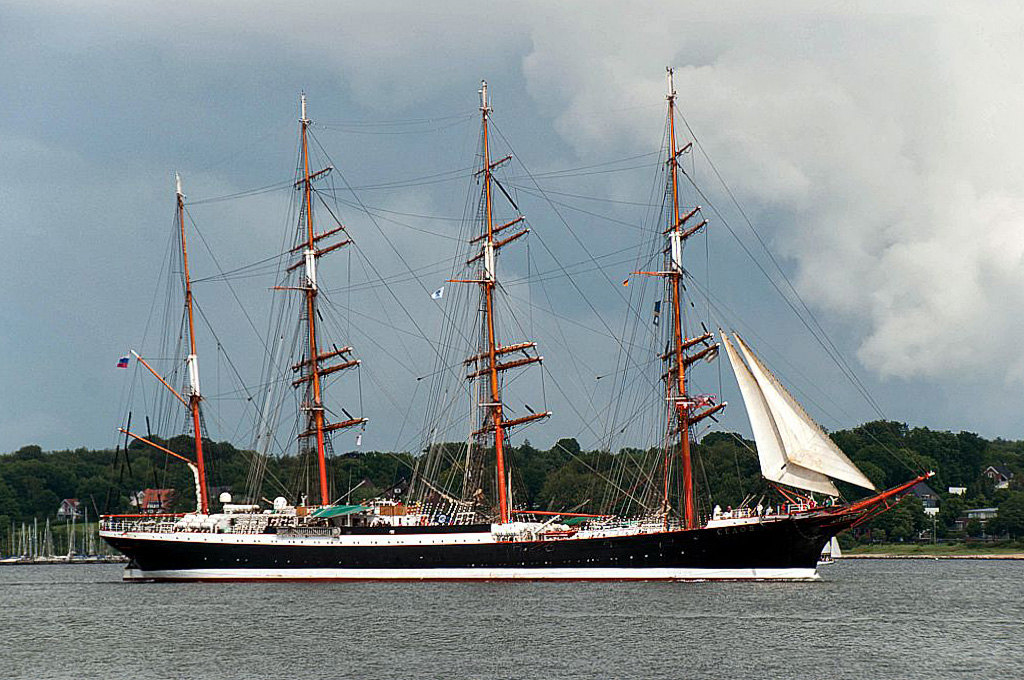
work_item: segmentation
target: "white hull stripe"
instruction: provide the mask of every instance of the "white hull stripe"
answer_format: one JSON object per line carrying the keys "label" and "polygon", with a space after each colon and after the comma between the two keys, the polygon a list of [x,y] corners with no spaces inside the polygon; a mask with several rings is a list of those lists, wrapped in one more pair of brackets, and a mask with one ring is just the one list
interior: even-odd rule
{"label": "white hull stripe", "polygon": [[334,568],[228,569],[141,570],[128,568],[124,575],[124,580],[230,580],[239,581],[304,580],[501,580],[665,580],[688,581],[715,580],[768,580],[813,581],[821,579],[814,568],[738,568],[734,569],[668,568],[456,568],[434,569],[356,569]]}

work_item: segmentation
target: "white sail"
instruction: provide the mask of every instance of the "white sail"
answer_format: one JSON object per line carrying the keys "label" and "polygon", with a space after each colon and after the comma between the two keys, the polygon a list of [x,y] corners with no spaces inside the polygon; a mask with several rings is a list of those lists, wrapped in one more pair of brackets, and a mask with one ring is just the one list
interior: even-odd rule
{"label": "white sail", "polygon": [[754,376],[739,357],[725,333],[720,333],[743,397],[756,444],[762,474],[767,480],[810,491],[814,491],[832,496],[839,496],[838,491],[826,476],[790,462],[787,458],[783,442],[766,400]]}
{"label": "white sail", "polygon": [[875,491],[875,486],[852,462],[811,418],[771,372],[760,361],[737,334],[735,338],[746,359],[751,371],[759,386],[776,425],[787,460],[809,470]]}

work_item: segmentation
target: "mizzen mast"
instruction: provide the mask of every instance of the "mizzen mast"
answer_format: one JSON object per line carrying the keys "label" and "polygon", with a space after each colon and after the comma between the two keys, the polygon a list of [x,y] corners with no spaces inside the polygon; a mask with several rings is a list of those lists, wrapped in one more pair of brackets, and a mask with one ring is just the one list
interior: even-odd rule
{"label": "mizzen mast", "polygon": [[196,465],[198,471],[199,503],[201,512],[206,515],[209,511],[208,492],[206,480],[202,438],[202,422],[200,410],[201,395],[200,390],[198,360],[197,356],[193,312],[193,300],[189,270],[186,234],[184,220],[184,199],[180,176],[176,174],[176,198],[182,257],[185,301],[189,331],[189,354],[186,360],[189,382],[188,407],[192,415],[195,447]]}
{"label": "mizzen mast", "polygon": [[[495,290],[498,285],[495,265],[497,252],[506,245],[526,235],[531,230],[521,225],[524,219],[522,215],[504,224],[494,226],[493,186],[497,181],[493,175],[495,169],[512,158],[508,156],[491,163],[489,120],[491,109],[486,81],[482,81],[480,92],[481,101],[483,167],[480,171],[484,180],[482,233],[469,241],[471,245],[479,244],[480,251],[465,263],[471,266],[480,262],[482,267],[475,279],[456,281],[479,284],[482,298],[482,326],[479,352],[464,362],[468,369],[467,379],[481,379],[478,393],[482,424],[474,435],[482,444],[493,437],[496,462],[496,481],[500,522],[507,524],[511,513],[505,453],[505,433],[510,428],[545,418],[551,415],[550,411],[532,412],[528,415],[505,420],[500,375],[507,370],[543,361],[543,357],[528,353],[536,348],[536,343],[524,342],[502,345],[497,342],[495,323]],[[508,361],[498,360],[511,352],[521,353],[524,357]],[[511,229],[511,233],[495,241],[496,235]]]}
{"label": "mizzen mast", "polygon": [[[345,231],[342,226],[317,234],[314,228],[313,209],[313,181],[331,171],[329,167],[314,173],[310,172],[308,129],[312,122],[307,118],[306,99],[304,93],[301,97],[301,117],[300,121],[302,164],[302,177],[295,185],[303,191],[302,211],[305,222],[305,238],[291,253],[302,252],[303,259],[289,267],[289,271],[303,268],[304,279],[298,289],[304,293],[305,301],[303,315],[307,328],[307,352],[301,361],[292,367],[292,371],[301,375],[293,381],[293,387],[303,387],[308,391],[301,408],[307,413],[307,428],[299,434],[300,442],[314,441],[318,472],[320,502],[325,505],[330,504],[326,464],[327,433],[367,423],[367,418],[350,416],[348,420],[330,424],[326,422],[323,396],[325,376],[359,365],[360,360],[346,358],[352,347],[335,348],[322,353],[317,324],[319,316],[317,309],[318,288],[316,268],[318,257],[352,242],[346,239],[324,247],[318,247],[318,243],[328,237]],[[326,367],[322,362],[339,357],[344,360]]]}

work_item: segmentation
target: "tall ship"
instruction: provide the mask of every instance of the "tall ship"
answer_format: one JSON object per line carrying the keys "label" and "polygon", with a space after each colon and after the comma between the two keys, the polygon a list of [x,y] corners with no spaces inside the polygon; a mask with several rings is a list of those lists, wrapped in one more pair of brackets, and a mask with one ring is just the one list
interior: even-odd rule
{"label": "tall ship", "polygon": [[[290,297],[298,320],[285,386],[293,390],[299,425],[293,430],[295,450],[309,462],[312,482],[292,497],[262,498],[259,485],[265,469],[255,462],[248,496],[235,503],[228,492],[211,499],[204,429],[184,193],[179,179],[176,192],[176,239],[181,263],[185,353],[178,387],[140,354],[133,355],[183,412],[192,445],[188,456],[132,429],[130,418],[121,431],[138,446],[151,447],[188,466],[195,482],[196,509],[192,512],[102,516],[100,537],[130,559],[123,578],[148,581],[261,580],[815,580],[822,551],[839,533],[889,509],[900,495],[928,474],[881,492],[827,436],[740,335],[686,323],[687,292],[684,256],[687,240],[708,227],[699,207],[680,203],[681,157],[690,147],[676,145],[676,90],[668,70],[664,216],[655,238],[660,267],[632,272],[632,278],[658,278],[656,357],[661,376],[649,383],[660,431],[653,463],[601,511],[581,512],[579,507],[535,509],[516,499],[508,441],[519,429],[553,416],[548,407],[511,410],[509,384],[543,364],[538,343],[504,311],[499,255],[529,234],[530,226],[497,174],[512,156],[495,157],[492,112],[486,81],[480,88],[480,145],[472,219],[450,279],[433,296],[446,302],[443,347],[470,346],[460,357],[438,350],[423,445],[410,484],[401,495],[349,504],[347,494],[333,499],[328,467],[335,433],[368,427],[368,419],[328,400],[329,382],[361,364],[353,348],[325,335],[320,307],[324,282],[318,271],[321,258],[352,243],[346,228],[318,203],[316,184],[332,170],[311,167],[310,121],[302,98],[298,171],[299,219],[285,257],[278,294]],[[695,392],[691,374],[702,361],[713,361],[724,348],[745,404],[763,476],[778,494],[774,501],[700,512],[691,450],[697,427],[726,408],[716,397]],[[835,481],[871,491],[867,498],[844,503]],[[269,405],[257,419],[257,430],[270,427]],[[452,445],[446,434],[463,427],[462,442]],[[269,429],[257,436],[278,437]]]}

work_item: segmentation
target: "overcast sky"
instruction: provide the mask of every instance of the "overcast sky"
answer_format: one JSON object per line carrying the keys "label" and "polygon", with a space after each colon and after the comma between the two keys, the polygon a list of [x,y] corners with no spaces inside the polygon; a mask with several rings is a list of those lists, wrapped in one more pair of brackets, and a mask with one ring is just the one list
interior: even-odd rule
{"label": "overcast sky", "polygon": [[[509,171],[531,218],[530,261],[507,259],[510,274],[540,268],[585,261],[577,235],[597,257],[629,246],[650,196],[664,121],[664,67],[674,65],[681,110],[704,152],[693,159],[692,172],[720,212],[699,251],[725,318],[712,318],[760,338],[767,358],[827,428],[849,427],[878,415],[844,378],[742,248],[766,257],[724,188],[732,193],[818,320],[863,380],[887,417],[915,425],[1024,438],[1020,409],[1024,370],[1024,11],[1013,3],[854,3],[558,3],[345,3],[51,2],[6,0],[0,3],[0,215],[2,226],[0,306],[0,452],[37,442],[46,449],[113,446],[130,378],[113,366],[128,347],[144,342],[173,221],[173,173],[182,172],[194,219],[218,261],[198,246],[193,271],[198,279],[276,254],[287,222],[288,192],[270,192],[239,201],[198,202],[290,179],[294,167],[299,91],[307,91],[318,140],[365,205],[406,214],[399,224],[349,211],[343,215],[364,256],[392,276],[453,256],[454,225],[467,196],[477,139],[476,94],[481,77],[491,83],[496,123],[516,156],[560,206],[530,196],[522,167]],[[538,445],[567,434],[593,444],[586,398],[597,374],[615,371],[612,338],[577,339],[583,328],[621,327],[621,281],[632,268],[609,254],[605,268],[578,276],[589,302],[558,276],[523,295],[560,313],[532,321],[552,378],[577,400],[573,408],[548,384],[547,402],[557,417],[527,434]],[[415,378],[431,371],[433,354],[376,288],[350,331],[367,373],[364,412],[373,419],[364,447],[404,446],[423,422]],[[242,373],[258,381],[258,342],[222,284],[198,284],[196,298],[231,328],[216,331]],[[433,270],[394,289],[408,298],[418,324],[433,333],[440,319],[426,292],[442,285],[446,272]],[[204,350],[204,392],[227,394],[226,363]],[[733,404],[721,427],[747,429],[734,384],[724,372],[722,392]],[[265,327],[266,284],[239,294],[261,328]],[[210,436],[246,445],[244,430],[215,418]],[[457,180],[380,187],[384,183],[458,170]],[[618,172],[543,174],[615,162]],[[350,277],[343,257],[332,274],[339,286]],[[579,363],[557,346],[570,334]],[[588,216],[582,208],[628,224]],[[717,371],[706,387],[718,391]]]}

